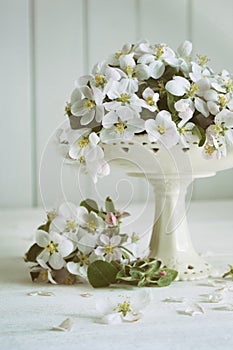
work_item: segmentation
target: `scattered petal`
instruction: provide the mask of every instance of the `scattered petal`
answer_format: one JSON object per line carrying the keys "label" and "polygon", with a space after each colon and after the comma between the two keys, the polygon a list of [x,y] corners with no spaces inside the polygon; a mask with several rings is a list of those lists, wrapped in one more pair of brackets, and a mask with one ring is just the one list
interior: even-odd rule
{"label": "scattered petal", "polygon": [[182,297],[168,297],[164,299],[163,302],[179,303],[182,303],[186,301],[186,298]]}
{"label": "scattered petal", "polygon": [[84,293],[80,293],[80,297],[81,295],[82,297],[87,298],[93,296],[91,293],[85,292]]}
{"label": "scattered petal", "polygon": [[214,303],[218,303],[223,300],[223,295],[220,293],[214,293],[210,294],[207,294],[203,295],[204,299],[205,302]]}
{"label": "scattered petal", "polygon": [[35,291],[27,293],[27,295],[32,296],[54,296],[54,293],[53,292],[39,291]]}
{"label": "scattered petal", "polygon": [[227,304],[216,308],[214,308],[214,310],[223,311],[233,311],[233,304]]}
{"label": "scattered petal", "polygon": [[187,305],[186,309],[184,311],[180,311],[177,313],[184,315],[192,316],[204,314],[205,312],[203,308],[203,307],[196,303],[188,305]]}
{"label": "scattered petal", "polygon": [[72,328],[73,324],[73,320],[70,318],[68,318],[64,320],[59,326],[55,326],[50,329],[53,331],[65,331],[63,332],[70,331]]}

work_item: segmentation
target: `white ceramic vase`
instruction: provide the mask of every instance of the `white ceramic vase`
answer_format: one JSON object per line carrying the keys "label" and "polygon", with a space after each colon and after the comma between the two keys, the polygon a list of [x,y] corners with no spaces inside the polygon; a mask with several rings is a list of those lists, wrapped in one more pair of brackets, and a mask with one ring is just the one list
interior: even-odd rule
{"label": "white ceramic vase", "polygon": [[196,145],[191,145],[190,148],[182,148],[181,144],[168,149],[157,144],[148,142],[147,135],[138,135],[132,141],[126,142],[117,142],[110,145],[103,145],[106,157],[110,161],[115,160],[119,166],[125,167],[129,176],[140,177],[146,177],[154,189],[155,195],[155,212],[154,223],[150,241],[150,257],[161,259],[165,265],[178,271],[178,280],[192,280],[204,278],[212,275],[216,272],[209,263],[199,256],[193,247],[189,232],[186,215],[186,207],[185,202],[187,189],[194,179],[204,177],[213,176],[219,171],[233,167],[233,150],[229,151],[227,157],[219,160],[207,160],[202,157],[202,149]]}

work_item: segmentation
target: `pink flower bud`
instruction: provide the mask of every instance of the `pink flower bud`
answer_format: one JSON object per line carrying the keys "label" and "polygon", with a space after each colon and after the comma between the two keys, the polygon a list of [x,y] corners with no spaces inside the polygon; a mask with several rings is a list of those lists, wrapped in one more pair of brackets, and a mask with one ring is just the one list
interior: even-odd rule
{"label": "pink flower bud", "polygon": [[117,224],[117,219],[115,215],[111,212],[110,212],[108,213],[107,214],[105,220],[105,222],[109,225],[107,226],[113,227],[111,226],[116,226]]}
{"label": "pink flower bud", "polygon": [[162,276],[166,276],[167,274],[167,272],[163,270],[161,271],[160,272],[161,277]]}

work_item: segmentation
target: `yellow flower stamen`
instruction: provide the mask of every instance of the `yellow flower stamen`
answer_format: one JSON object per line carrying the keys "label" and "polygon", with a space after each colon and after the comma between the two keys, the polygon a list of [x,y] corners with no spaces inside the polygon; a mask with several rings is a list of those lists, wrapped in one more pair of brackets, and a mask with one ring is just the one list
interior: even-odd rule
{"label": "yellow flower stamen", "polygon": [[121,58],[119,57],[124,53],[121,51],[117,51],[115,54],[115,58],[117,59]]}
{"label": "yellow flower stamen", "polygon": [[95,220],[90,220],[92,221],[89,221],[87,225],[89,230],[89,231],[94,232],[95,231],[97,227],[95,222],[93,221]]}
{"label": "yellow flower stamen", "polygon": [[100,87],[99,86],[103,87],[106,82],[105,78],[103,78],[105,77],[99,74],[96,74],[95,77],[95,83],[96,87]]}
{"label": "yellow flower stamen", "polygon": [[45,250],[46,250],[51,254],[55,254],[53,253],[57,252],[58,243],[57,245],[57,243],[53,243],[51,240],[47,246],[46,248],[45,246]]}
{"label": "yellow flower stamen", "polygon": [[189,90],[188,95],[190,97],[194,97],[198,91],[199,89],[198,85],[196,83],[192,83]]}
{"label": "yellow flower stamen", "polygon": [[134,68],[133,67],[128,65],[125,69],[128,76],[131,78],[134,72]]}
{"label": "yellow flower stamen", "polygon": [[186,135],[187,131],[185,127],[183,127],[179,129],[180,134],[184,135],[185,133]]}
{"label": "yellow flower stamen", "polygon": [[110,254],[113,253],[114,249],[114,248],[115,247],[110,244],[104,247],[104,251],[106,254]]}
{"label": "yellow flower stamen", "polygon": [[209,58],[207,56],[203,55],[197,55],[197,57],[199,61],[199,65],[203,67],[203,66],[207,65],[206,64],[209,60]]}
{"label": "yellow flower stamen", "polygon": [[153,99],[153,96],[148,96],[146,102],[147,100],[148,105],[153,106],[155,105],[155,103]]}
{"label": "yellow flower stamen", "polygon": [[233,82],[230,78],[229,80],[227,80],[225,84],[226,92],[228,93],[233,91]]}
{"label": "yellow flower stamen", "polygon": [[127,314],[128,313],[132,311],[131,306],[129,301],[125,300],[125,301],[122,302],[124,303],[118,303],[117,307],[113,310],[116,311],[119,313],[123,313],[121,314],[125,317]]}
{"label": "yellow flower stamen", "polygon": [[120,123],[116,124],[116,132],[120,133],[124,131],[126,127],[127,126],[123,123]]}
{"label": "yellow flower stamen", "polygon": [[157,129],[162,136],[166,131],[166,127],[163,125],[159,125],[158,124]]}
{"label": "yellow flower stamen", "polygon": [[40,273],[39,277],[44,281],[46,281],[48,278],[48,272],[47,271],[44,271],[40,272]]}
{"label": "yellow flower stamen", "polygon": [[84,108],[91,110],[95,105],[95,102],[91,100],[87,99],[88,100],[85,100],[84,104]]}
{"label": "yellow flower stamen", "polygon": [[155,55],[158,60],[164,53],[164,46],[160,45],[157,49]]}
{"label": "yellow flower stamen", "polygon": [[84,254],[80,252],[78,256],[80,265],[82,266],[85,265],[89,265],[89,257]]}
{"label": "yellow flower stamen", "polygon": [[82,138],[78,140],[77,144],[80,148],[84,148],[88,146],[89,142],[89,141],[88,137],[82,137]]}
{"label": "yellow flower stamen", "polygon": [[76,230],[78,225],[77,224],[75,221],[71,220],[67,220],[66,222],[65,231],[74,231]]}
{"label": "yellow flower stamen", "polygon": [[206,144],[204,148],[206,153],[211,156],[214,152],[216,150],[215,146],[207,144]]}
{"label": "yellow flower stamen", "polygon": [[69,103],[67,103],[65,107],[65,113],[68,117],[69,116],[72,114],[71,111],[71,104]]}
{"label": "yellow flower stamen", "polygon": [[128,103],[130,103],[130,95],[126,93],[122,93],[117,99],[118,102],[121,102],[125,104]]}
{"label": "yellow flower stamen", "polygon": [[85,165],[86,164],[85,157],[84,156],[80,156],[79,159],[78,159],[81,165]]}
{"label": "yellow flower stamen", "polygon": [[220,107],[223,108],[226,106],[227,102],[227,98],[226,97],[222,95],[223,96],[219,96],[218,98],[218,102]]}

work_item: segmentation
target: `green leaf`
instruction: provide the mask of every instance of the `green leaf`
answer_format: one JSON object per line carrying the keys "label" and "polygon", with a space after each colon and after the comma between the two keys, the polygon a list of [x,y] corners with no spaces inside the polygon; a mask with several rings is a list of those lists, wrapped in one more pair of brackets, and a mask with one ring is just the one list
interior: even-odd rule
{"label": "green leaf", "polygon": [[167,94],[167,104],[169,109],[172,114],[176,114],[178,112],[175,109],[174,105],[176,101],[174,96],[172,94],[168,93]]}
{"label": "green leaf", "polygon": [[116,276],[118,272],[117,268],[112,264],[108,262],[100,260],[97,260],[90,264],[88,268],[87,275],[89,281],[92,286],[96,288],[105,287],[106,287],[113,283],[116,283]]}
{"label": "green leaf", "polygon": [[43,249],[44,248],[40,247],[35,243],[36,244],[33,244],[25,254],[24,259],[25,262],[36,262],[36,259],[37,257]]}
{"label": "green leaf", "polygon": [[157,283],[159,287],[164,287],[170,285],[176,278],[178,274],[178,272],[177,271],[165,268],[165,269],[162,270],[165,271],[167,273],[166,276],[161,276],[157,282]]}
{"label": "green leaf", "polygon": [[105,208],[107,213],[111,212],[114,213],[115,213],[115,207],[113,202],[111,198],[109,197],[107,197],[105,201]]}
{"label": "green leaf", "polygon": [[87,199],[83,201],[80,204],[80,206],[84,206],[89,212],[92,211],[98,214],[99,212],[98,206],[96,202],[97,201],[95,201],[91,199]]}
{"label": "green leaf", "polygon": [[199,147],[203,146],[205,142],[206,138],[206,136],[205,132],[203,128],[197,125],[196,124],[193,128],[193,133],[195,136],[196,134],[199,139],[200,140],[198,146],[199,144]]}

